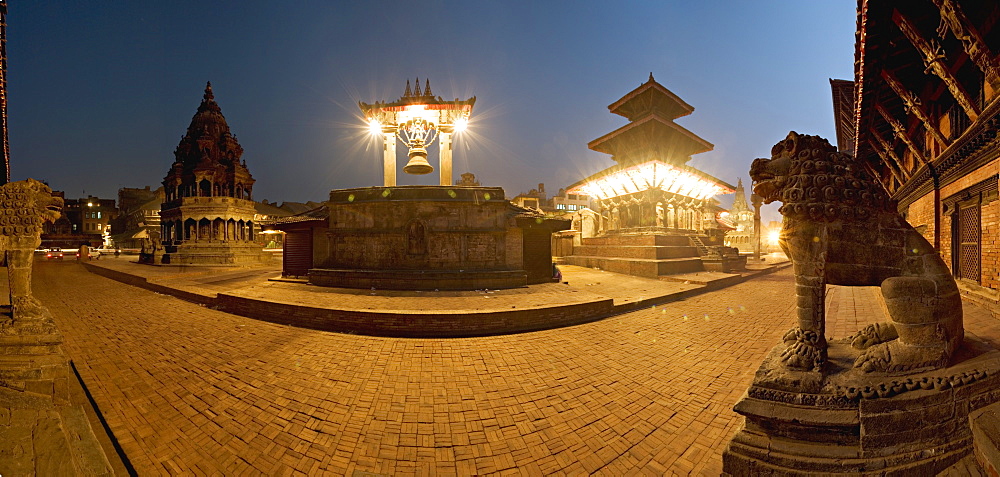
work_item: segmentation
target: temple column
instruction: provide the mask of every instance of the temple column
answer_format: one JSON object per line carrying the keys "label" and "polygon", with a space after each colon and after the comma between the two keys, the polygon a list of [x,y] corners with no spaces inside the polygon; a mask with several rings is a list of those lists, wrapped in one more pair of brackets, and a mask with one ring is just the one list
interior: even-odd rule
{"label": "temple column", "polygon": [[439,153],[440,183],[441,186],[449,186],[453,184],[452,161],[452,133],[448,132],[441,132],[439,135]]}
{"label": "temple column", "polygon": [[396,186],[396,144],[395,129],[388,131],[383,130],[384,162],[384,186],[388,187],[392,187]]}

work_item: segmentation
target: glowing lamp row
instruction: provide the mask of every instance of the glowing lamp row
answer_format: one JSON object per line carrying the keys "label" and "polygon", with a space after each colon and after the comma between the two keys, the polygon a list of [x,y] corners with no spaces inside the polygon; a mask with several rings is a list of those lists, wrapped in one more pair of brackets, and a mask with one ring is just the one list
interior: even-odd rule
{"label": "glowing lamp row", "polygon": [[[396,113],[395,124],[390,125],[399,127],[413,120],[422,120],[434,125],[440,122],[440,110],[432,109],[428,109],[426,105],[408,105]],[[468,125],[468,112],[463,112],[459,117],[455,119],[453,126],[455,132],[461,132],[467,129]],[[377,117],[373,116],[368,119],[369,130],[374,134],[381,134],[383,125]]]}
{"label": "glowing lamp row", "polygon": [[579,186],[581,193],[601,199],[606,199],[652,189],[658,189],[681,196],[704,200],[717,195],[731,192],[730,190],[710,181],[689,172],[658,161],[653,161],[620,170],[593,180]]}

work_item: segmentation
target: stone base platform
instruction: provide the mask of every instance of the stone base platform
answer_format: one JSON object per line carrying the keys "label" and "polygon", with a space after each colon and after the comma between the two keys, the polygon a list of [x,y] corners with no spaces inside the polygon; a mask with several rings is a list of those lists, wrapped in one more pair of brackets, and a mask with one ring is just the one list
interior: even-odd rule
{"label": "stone base platform", "polygon": [[258,265],[271,263],[273,256],[270,252],[264,252],[261,246],[253,243],[232,243],[220,242],[210,243],[186,243],[179,245],[167,245],[161,259],[163,264],[185,265]]}
{"label": "stone base platform", "polygon": [[969,421],[970,412],[1000,400],[1000,352],[969,334],[949,368],[901,376],[872,373],[866,374],[852,367],[858,352],[845,341],[831,342],[826,374],[790,371],[779,364],[783,343],[774,348],[759,369],[747,394],[733,409],[746,417],[745,426],[733,438],[723,454],[724,474],[794,476],[824,474],[935,475],[969,456],[974,447]]}
{"label": "stone base platform", "polygon": [[309,282],[318,286],[364,289],[409,290],[458,290],[503,289],[522,287],[527,286],[527,273],[522,270],[498,271],[455,270],[355,270],[309,269]]}

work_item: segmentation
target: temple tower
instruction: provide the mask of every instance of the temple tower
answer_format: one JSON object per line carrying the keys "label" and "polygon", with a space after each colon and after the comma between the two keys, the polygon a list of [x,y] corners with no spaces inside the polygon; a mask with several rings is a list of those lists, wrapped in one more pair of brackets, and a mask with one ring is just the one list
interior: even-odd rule
{"label": "temple tower", "polygon": [[202,101],[187,130],[174,152],[175,160],[163,181],[165,201],[161,206],[161,236],[165,251],[163,262],[177,264],[249,264],[267,261],[269,257],[255,240],[257,231],[254,221],[254,203],[252,199],[253,178],[241,158],[243,149],[232,134],[219,106],[215,101],[211,83],[207,83]]}
{"label": "temple tower", "polygon": [[713,145],[673,121],[691,113],[695,109],[656,81],[650,73],[649,80],[607,107],[609,111],[629,119],[629,124],[588,143],[590,149],[611,155],[616,164],[570,186],[566,193],[587,195],[596,199],[600,207],[599,235],[582,241],[565,260],[571,264],[649,277],[705,270],[728,270],[741,268],[742,264],[736,251],[723,246],[723,231],[717,227],[713,196],[734,192],[733,186],[688,165],[692,155],[712,150]]}
{"label": "temple tower", "polygon": [[733,223],[735,230],[726,232],[725,237],[725,245],[737,248],[742,253],[750,254],[754,252],[754,246],[757,242],[757,238],[754,232],[754,212],[747,203],[745,192],[741,179],[738,179],[738,184],[736,188],[734,202],[730,212],[729,218]]}

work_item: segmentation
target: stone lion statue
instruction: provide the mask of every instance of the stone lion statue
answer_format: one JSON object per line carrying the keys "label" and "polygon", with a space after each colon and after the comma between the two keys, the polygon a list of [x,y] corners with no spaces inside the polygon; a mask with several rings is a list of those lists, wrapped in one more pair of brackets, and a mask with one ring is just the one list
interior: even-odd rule
{"label": "stone lion statue", "polygon": [[851,155],[840,153],[823,138],[790,132],[786,139],[774,145],[771,159],[755,159],[749,173],[755,183],[754,190],[766,202],[781,201],[784,220],[779,243],[792,262],[796,283],[798,325],[784,336],[786,348],[780,357],[787,367],[819,372],[827,359],[827,343],[825,337],[825,289],[827,284],[858,286],[880,285],[892,322],[870,325],[853,337],[852,345],[862,351],[854,365],[866,372],[879,371],[891,373],[910,372],[945,367],[964,338],[962,305],[958,289],[950,271],[933,247],[900,216],[885,190]]}
{"label": "stone lion statue", "polygon": [[41,227],[44,222],[53,222],[59,218],[63,203],[61,198],[52,196],[52,191],[47,185],[32,179],[8,183],[0,187],[0,262],[7,267],[8,273],[13,320],[37,317],[43,314],[43,307],[33,296],[31,289],[31,270],[34,251],[41,243]]}

